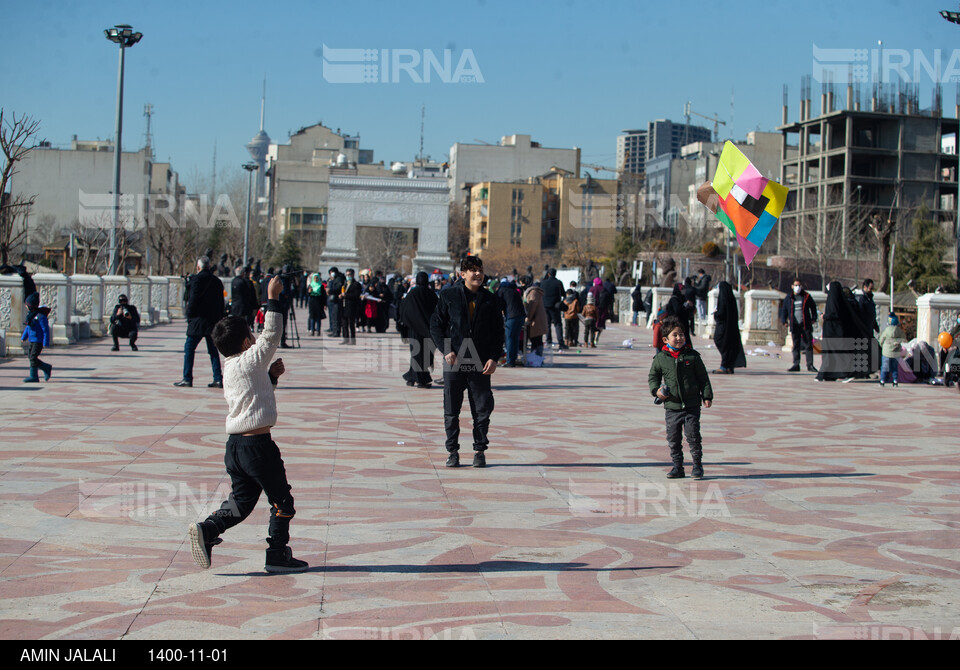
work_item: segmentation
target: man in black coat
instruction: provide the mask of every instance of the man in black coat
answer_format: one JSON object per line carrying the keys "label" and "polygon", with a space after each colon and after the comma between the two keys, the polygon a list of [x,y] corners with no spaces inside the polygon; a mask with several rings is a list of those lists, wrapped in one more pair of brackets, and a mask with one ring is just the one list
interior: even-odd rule
{"label": "man in black coat", "polygon": [[238,316],[246,319],[252,331],[255,315],[259,307],[256,290],[249,278],[249,267],[237,266],[234,271],[235,275],[231,283],[231,293],[230,312],[232,316]]}
{"label": "man in black coat", "polygon": [[329,314],[329,328],[327,333],[332,336],[340,335],[341,331],[341,325],[342,303],[341,295],[344,282],[344,277],[339,271],[337,267],[330,267],[327,285],[327,302]]}
{"label": "man in black coat", "polygon": [[815,301],[806,291],[800,279],[795,279],[791,288],[791,292],[782,302],[779,316],[782,324],[789,327],[793,343],[793,366],[787,370],[793,372],[800,372],[801,349],[804,353],[808,372],[818,372],[813,363],[813,354],[812,337],[813,327],[817,320],[817,310]]}
{"label": "man in black coat", "polygon": [[190,289],[186,307],[187,329],[184,356],[182,380],[173,384],[178,387],[193,387],[193,367],[195,352],[201,340],[205,341],[212,365],[213,381],[208,387],[222,388],[222,370],[218,352],[212,340],[211,335],[214,326],[224,315],[224,290],[222,282],[212,271],[210,257],[204,256],[197,260],[197,274],[190,279]]}
{"label": "man in black coat", "polygon": [[559,349],[564,350],[568,348],[564,343],[562,324],[561,309],[556,307],[563,299],[565,292],[562,282],[556,278],[557,268],[548,268],[547,277],[541,281],[541,288],[543,292],[543,303],[546,311],[548,323],[547,338],[547,345],[552,344],[552,334],[550,329],[552,325],[556,333]]}
{"label": "man in black coat", "polygon": [[341,344],[356,345],[356,322],[360,312],[360,298],[363,288],[360,282],[356,280],[352,269],[346,269],[345,274],[345,279],[342,289],[341,298],[342,302],[341,321],[342,340]]}
{"label": "man in black coat", "polygon": [[461,279],[451,288],[440,293],[438,304],[431,319],[430,332],[434,344],[444,357],[444,418],[448,456],[447,467],[459,467],[459,417],[465,389],[468,394],[473,421],[474,467],[486,467],[485,452],[488,445],[487,435],[494,402],[491,386],[491,378],[504,351],[504,325],[501,302],[492,294],[484,289],[485,277],[481,260],[475,256],[467,256],[460,264]]}
{"label": "man in black coat", "polygon": [[133,351],[137,351],[136,341],[138,336],[138,327],[141,319],[136,307],[129,304],[128,298],[125,294],[121,294],[118,299],[118,303],[111,312],[110,321],[110,330],[113,340],[113,346],[112,351],[119,351],[119,337],[129,338],[129,345]]}

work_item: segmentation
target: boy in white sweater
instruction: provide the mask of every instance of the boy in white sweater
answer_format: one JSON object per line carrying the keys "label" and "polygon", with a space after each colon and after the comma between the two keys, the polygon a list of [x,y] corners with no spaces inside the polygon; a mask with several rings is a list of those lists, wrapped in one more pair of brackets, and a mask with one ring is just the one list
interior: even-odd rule
{"label": "boy in white sweater", "polygon": [[228,406],[226,430],[229,436],[226,445],[225,464],[233,486],[230,497],[203,522],[192,524],[189,529],[193,557],[201,568],[210,568],[212,548],[221,542],[220,534],[243,521],[254,509],[263,490],[271,506],[265,570],[271,573],[303,572],[308,569],[308,563],[294,558],[288,545],[290,519],[295,515],[294,502],[278,447],[271,438],[270,430],[277,420],[274,386],[284,370],[282,360],[270,361],[279,344],[282,332],[282,309],[278,300],[283,287],[280,277],[274,276],[268,286],[268,303],[263,332],[255,339],[244,317],[225,317],[213,328],[212,339],[224,358],[223,387]]}

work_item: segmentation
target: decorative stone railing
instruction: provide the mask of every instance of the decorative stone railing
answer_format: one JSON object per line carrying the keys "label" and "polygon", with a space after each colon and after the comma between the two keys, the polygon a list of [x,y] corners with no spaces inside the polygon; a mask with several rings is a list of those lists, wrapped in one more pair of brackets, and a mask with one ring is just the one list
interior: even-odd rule
{"label": "decorative stone railing", "polygon": [[936,350],[940,332],[950,332],[957,324],[957,319],[960,312],[960,294],[926,294],[917,298],[917,338],[931,344]]}
{"label": "decorative stone railing", "polygon": [[742,318],[741,340],[746,345],[765,345],[771,341],[779,346],[785,341],[779,323],[778,315],[781,302],[786,295],[776,290],[750,290],[743,295],[744,307]]}

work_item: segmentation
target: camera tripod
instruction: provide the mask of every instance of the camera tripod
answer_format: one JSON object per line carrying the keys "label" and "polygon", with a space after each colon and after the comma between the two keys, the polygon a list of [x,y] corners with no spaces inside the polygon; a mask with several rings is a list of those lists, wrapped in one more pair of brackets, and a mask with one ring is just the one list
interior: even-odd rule
{"label": "camera tripod", "polygon": [[289,345],[293,348],[301,348],[299,331],[296,319],[294,306],[292,301],[288,308],[288,323],[291,329],[289,340],[295,344]]}

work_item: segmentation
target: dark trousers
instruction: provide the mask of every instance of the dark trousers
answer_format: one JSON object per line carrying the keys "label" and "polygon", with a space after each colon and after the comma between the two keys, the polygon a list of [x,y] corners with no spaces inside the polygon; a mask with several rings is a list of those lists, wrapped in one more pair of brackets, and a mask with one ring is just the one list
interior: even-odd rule
{"label": "dark trousers", "polygon": [[793,353],[793,364],[799,367],[801,356],[801,349],[805,355],[807,368],[813,367],[814,363],[814,355],[812,341],[812,328],[791,328],[791,334],[793,342],[792,355]]}
{"label": "dark trousers", "polygon": [[30,377],[34,379],[38,378],[38,369],[48,372],[52,367],[48,364],[42,361],[39,357],[43,349],[43,345],[38,342],[29,342],[27,351],[30,369]]}
{"label": "dark trousers", "polygon": [[335,335],[340,334],[340,324],[341,306],[338,301],[334,300],[331,298],[328,303],[329,317],[330,320],[329,325],[330,326],[329,330],[330,334]]}
{"label": "dark trousers", "polygon": [[197,349],[201,340],[206,342],[207,351],[210,357],[211,361],[213,377],[213,381],[218,382],[222,382],[222,371],[218,352],[210,336],[198,337],[187,335],[184,348],[184,362],[182,379],[189,381],[193,381],[193,376],[192,372],[194,363],[196,349]]}
{"label": "dark trousers", "polygon": [[700,407],[678,410],[665,409],[666,434],[672,462],[679,466],[683,466],[682,437],[685,432],[691,457],[695,463],[700,462],[702,458],[702,449],[700,429]]}
{"label": "dark trousers", "polygon": [[578,341],[579,337],[579,319],[575,317],[571,319],[565,319],[565,339],[570,342],[571,345],[575,345]]}
{"label": "dark trousers", "polygon": [[474,372],[465,372],[444,369],[444,419],[446,435],[446,448],[448,452],[457,452],[459,448],[459,438],[460,432],[459,415],[462,407],[464,391],[467,391],[473,423],[473,447],[475,451],[486,451],[488,444],[487,437],[491,415],[494,408],[494,399],[491,387],[491,376],[478,371]]}
{"label": "dark trousers", "polygon": [[341,331],[343,339],[350,342],[355,342],[356,338],[356,322],[359,311],[359,305],[355,305],[350,303],[345,303],[341,315]]}
{"label": "dark trousers", "polygon": [[523,317],[519,316],[505,320],[505,342],[507,363],[511,364],[516,362],[522,333],[523,321]]}
{"label": "dark trousers", "polygon": [[127,331],[114,328],[112,332],[114,347],[119,347],[119,337],[129,338],[129,343],[131,347],[135,344],[138,337],[138,330]]}
{"label": "dark trousers", "polygon": [[289,541],[289,524],[295,513],[294,502],[279,449],[269,434],[252,436],[230,435],[227,440],[224,460],[227,472],[230,476],[232,489],[229,498],[223,502],[220,508],[204,521],[205,528],[215,532],[205,534],[208,541],[246,519],[254,509],[262,492],[266,493],[270,508],[267,557],[283,558],[285,548]]}
{"label": "dark trousers", "polygon": [[[563,331],[561,311],[559,309],[549,308],[545,308],[547,316],[548,324],[548,328],[546,336],[548,345],[552,343],[552,336],[555,332],[558,344],[563,344]],[[551,328],[553,328],[553,332],[551,332]]]}

